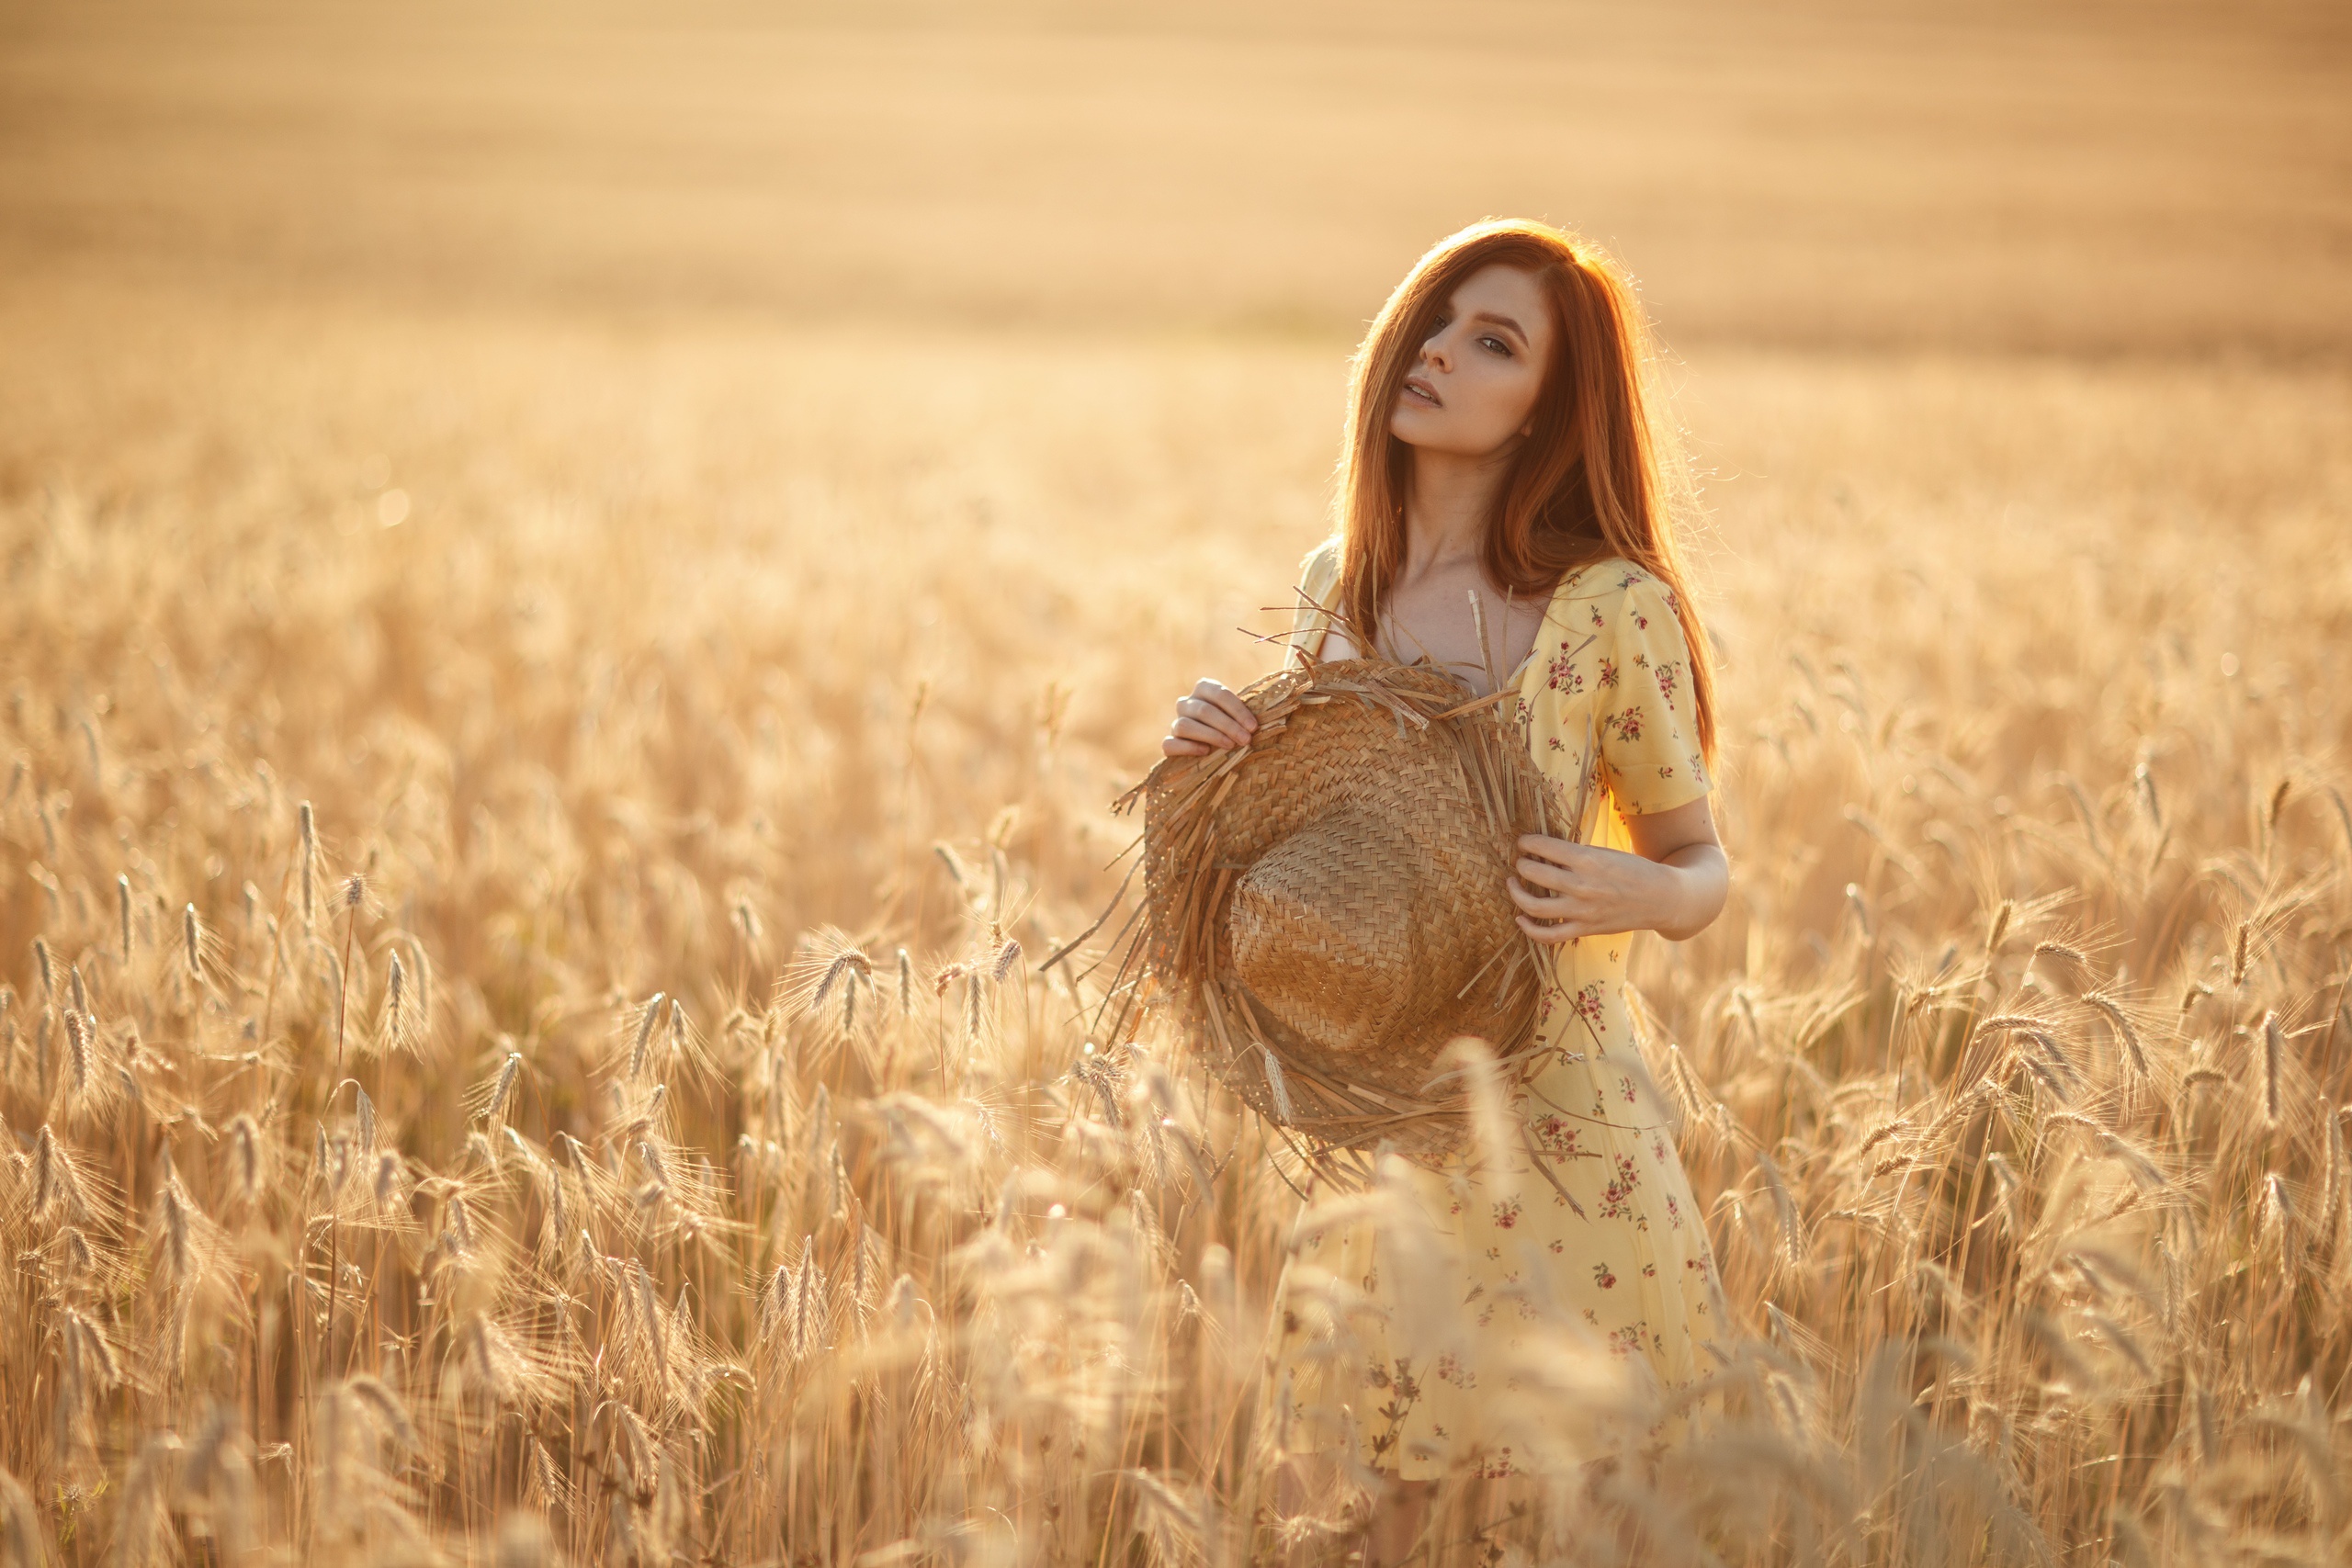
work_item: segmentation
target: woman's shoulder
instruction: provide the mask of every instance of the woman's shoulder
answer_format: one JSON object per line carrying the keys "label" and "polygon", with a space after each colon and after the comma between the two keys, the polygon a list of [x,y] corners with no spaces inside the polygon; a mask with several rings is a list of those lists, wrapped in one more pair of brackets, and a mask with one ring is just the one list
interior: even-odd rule
{"label": "woman's shoulder", "polygon": [[1646,568],[1623,558],[1611,557],[1589,563],[1569,573],[1555,591],[1555,613],[1565,612],[1580,621],[1597,615],[1605,620],[1611,618],[1611,611],[1632,605],[1637,614],[1647,614],[1647,607],[1655,604],[1678,616],[1680,609],[1675,589]]}
{"label": "woman's shoulder", "polygon": [[1293,615],[1292,648],[1310,658],[1318,657],[1332,621],[1340,575],[1340,541],[1335,537],[1320,543],[1302,559]]}
{"label": "woman's shoulder", "polygon": [[1299,588],[1317,604],[1327,604],[1340,577],[1341,561],[1341,542],[1336,536],[1317,544],[1303,558],[1299,570]]}

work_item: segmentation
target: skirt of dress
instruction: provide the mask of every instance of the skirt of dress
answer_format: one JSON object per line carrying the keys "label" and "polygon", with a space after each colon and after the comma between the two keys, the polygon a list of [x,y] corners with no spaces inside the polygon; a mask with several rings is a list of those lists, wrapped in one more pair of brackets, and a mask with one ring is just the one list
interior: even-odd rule
{"label": "skirt of dress", "polygon": [[[1351,1443],[1363,1463],[1414,1480],[1465,1472],[1498,1477],[1544,1470],[1544,1433],[1600,1421],[1647,1423],[1669,1398],[1716,1369],[1705,1348],[1726,1331],[1713,1258],[1657,1090],[1642,1068],[1622,991],[1623,937],[1588,954],[1564,955],[1562,969],[1583,985],[1548,997],[1541,1034],[1556,1053],[1511,1107],[1521,1148],[1428,1168],[1390,1159],[1374,1193],[1311,1205],[1302,1214],[1279,1292],[1266,1403],[1277,1447],[1296,1453]],[[1650,1427],[1653,1438],[1671,1440],[1687,1424],[1688,1412]]]}

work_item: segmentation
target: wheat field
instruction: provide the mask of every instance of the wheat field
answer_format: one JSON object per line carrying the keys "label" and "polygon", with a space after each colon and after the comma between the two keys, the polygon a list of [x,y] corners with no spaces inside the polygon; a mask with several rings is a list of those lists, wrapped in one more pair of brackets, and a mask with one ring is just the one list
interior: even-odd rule
{"label": "wheat field", "polygon": [[[1111,923],[1044,971],[1114,900],[1136,824],[1110,813],[1193,679],[1261,672],[1298,557],[1320,536],[1352,321],[1447,214],[1356,187],[1285,234],[1217,276],[1215,230],[1142,262],[1135,297],[1103,284],[1125,209],[1028,228],[1055,190],[986,171],[950,226],[984,261],[899,249],[911,197],[845,87],[831,103],[876,192],[804,191],[834,249],[760,274],[760,248],[800,222],[709,188],[565,194],[546,140],[630,87],[676,118],[668,147],[778,146],[755,66],[851,73],[877,49],[1005,157],[1035,149],[991,72],[1024,87],[1126,46],[1041,6],[957,52],[920,10],[767,36],[734,11],[630,75],[617,20],[451,22],[433,51],[360,14],[221,8],[212,24],[138,8],[12,20],[8,285],[1,291],[0,1233],[15,1269],[0,1313],[0,1555],[11,1562],[1238,1563],[1344,1561],[1368,1479],[1309,1465],[1261,1367],[1301,1209],[1395,1211],[1386,1193],[1296,1192],[1253,1121],[1162,1027],[1100,1033]],[[1720,646],[1732,907],[1702,936],[1637,950],[1648,1066],[1671,1103],[1738,1330],[1713,1427],[1654,1456],[1655,1396],[1565,1322],[1521,1353],[1498,1416],[1544,1479],[1444,1488],[1426,1563],[2328,1563],[2352,1557],[2352,706],[2340,675],[2352,628],[2352,404],[2322,148],[2341,37],[2320,13],[2278,8],[2198,74],[2211,163],[2139,141],[2047,171],[2038,200],[2109,188],[2046,291],[1923,261],[1948,235],[1883,226],[1865,250],[1883,284],[1849,310],[1811,268],[1846,229],[1791,227],[1754,269],[1605,185],[1677,353],[1662,368],[1701,484],[1700,597]],[[338,100],[342,129],[481,138],[469,180],[401,151],[388,204],[349,216],[297,199],[345,153],[227,106]],[[1155,118],[1321,35],[1200,11],[1100,162],[1170,133]],[[2161,175],[2192,220],[2267,212],[2269,244],[2101,287]],[[1764,101],[1764,66],[1704,52],[1704,7],[1643,23],[1578,11],[1626,70],[1677,58]],[[2111,57],[2117,105],[2182,73],[2203,12],[2166,8]],[[1882,62],[1931,54],[1824,6],[1806,26],[1868,34],[1814,82],[1857,115]],[[2029,36],[1996,28],[1917,66],[1963,103]],[[1222,133],[1326,156],[1310,123],[1249,98]],[[568,43],[566,95],[502,72],[514,37]],[[1410,79],[1402,21],[1322,78]],[[1169,153],[1165,242],[1218,197]],[[2040,37],[2045,73],[2114,39],[2088,23]],[[1454,1347],[1461,1316],[1435,1274],[1417,1333]],[[1897,186],[1847,167],[1846,215],[1901,204]],[[1986,141],[1958,188],[1999,191],[2013,151]],[[648,294],[667,223],[692,297]],[[1525,12],[1491,8],[1479,47],[1510,53]],[[1336,1356],[1353,1304],[1312,1279]],[[1707,141],[1626,152],[1669,174]]]}

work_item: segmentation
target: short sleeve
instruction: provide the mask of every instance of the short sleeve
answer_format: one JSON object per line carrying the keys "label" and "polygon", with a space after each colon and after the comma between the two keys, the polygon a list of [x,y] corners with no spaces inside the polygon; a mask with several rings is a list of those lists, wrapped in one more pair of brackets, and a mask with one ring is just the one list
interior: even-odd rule
{"label": "short sleeve", "polygon": [[1620,815],[1626,818],[1665,812],[1705,796],[1712,789],[1699,743],[1690,657],[1672,592],[1650,574],[1628,569],[1622,582],[1623,593],[1598,637],[1599,669],[1596,709],[1604,780]]}
{"label": "short sleeve", "polygon": [[1302,560],[1290,645],[1296,655],[1310,659],[1319,657],[1324,637],[1333,623],[1330,613],[1340,577],[1340,544],[1336,538],[1324,541]]}

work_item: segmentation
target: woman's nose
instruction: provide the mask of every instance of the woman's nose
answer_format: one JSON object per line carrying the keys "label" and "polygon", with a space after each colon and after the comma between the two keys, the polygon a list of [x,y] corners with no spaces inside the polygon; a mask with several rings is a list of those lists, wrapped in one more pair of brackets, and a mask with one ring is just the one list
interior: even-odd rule
{"label": "woman's nose", "polygon": [[1424,342],[1421,352],[1422,360],[1433,368],[1442,371],[1450,370],[1450,358],[1442,337],[1434,336]]}

